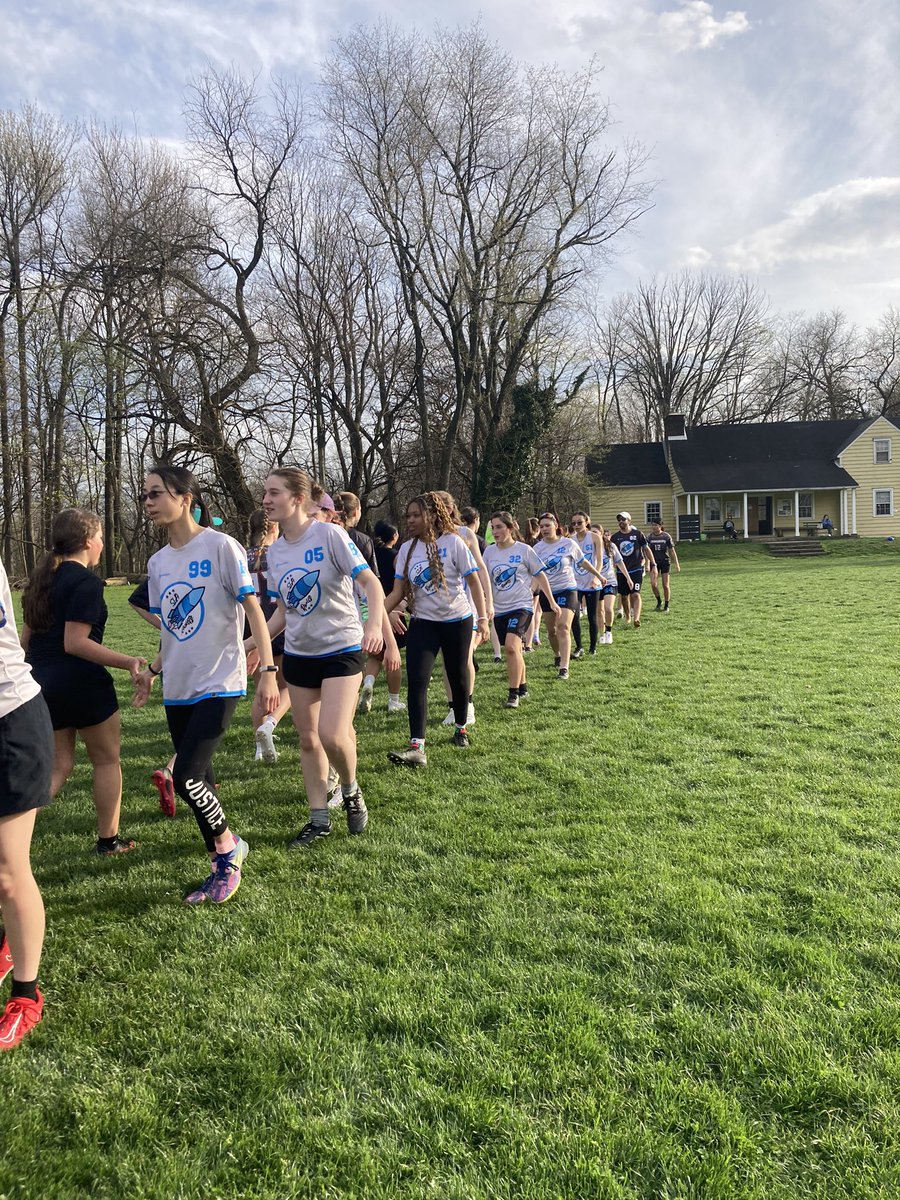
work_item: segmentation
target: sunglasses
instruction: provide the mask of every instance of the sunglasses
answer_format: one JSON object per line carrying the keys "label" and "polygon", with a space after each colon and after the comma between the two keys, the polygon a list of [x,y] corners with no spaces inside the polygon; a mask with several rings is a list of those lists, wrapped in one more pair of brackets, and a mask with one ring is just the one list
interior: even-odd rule
{"label": "sunglasses", "polygon": [[149,500],[154,500],[162,495],[167,494],[164,489],[154,489],[150,491],[143,491],[138,494],[138,499],[141,504],[145,503]]}

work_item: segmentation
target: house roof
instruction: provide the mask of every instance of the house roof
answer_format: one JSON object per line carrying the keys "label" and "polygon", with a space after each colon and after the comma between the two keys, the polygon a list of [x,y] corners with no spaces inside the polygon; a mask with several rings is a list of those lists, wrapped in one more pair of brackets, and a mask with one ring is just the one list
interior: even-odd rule
{"label": "house roof", "polygon": [[[688,429],[686,439],[669,441],[672,465],[686,492],[745,491],[753,492],[852,487],[858,482],[835,462],[838,456],[870,426],[875,418],[843,420],[695,426]],[[671,483],[663,443],[615,444],[586,459],[586,473],[602,486],[633,486]]]}
{"label": "house roof", "polygon": [[662,443],[612,444],[586,459],[585,472],[599,486],[609,486],[671,485],[671,478]]}

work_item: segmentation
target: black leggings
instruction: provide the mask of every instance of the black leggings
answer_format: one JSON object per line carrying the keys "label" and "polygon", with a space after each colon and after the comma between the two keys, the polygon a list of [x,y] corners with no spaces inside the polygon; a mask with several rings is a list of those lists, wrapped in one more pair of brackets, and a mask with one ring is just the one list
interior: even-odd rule
{"label": "black leggings", "polygon": [[427,719],[427,693],[437,654],[442,651],[445,670],[451,691],[455,720],[458,725],[465,725],[468,711],[468,664],[473,628],[472,617],[463,620],[442,622],[415,618],[411,620],[406,645],[406,662],[408,689],[408,707],[411,738],[424,739]]}
{"label": "black leggings", "polygon": [[215,840],[227,827],[226,818],[214,789],[215,777],[212,767],[212,758],[233,717],[238,701],[238,697],[212,697],[189,704],[165,706],[166,718],[176,754],[173,772],[174,788],[193,811],[208,851],[215,853]]}
{"label": "black leggings", "polygon": [[[585,602],[590,638],[589,647],[592,652],[596,649],[598,634],[598,601],[601,594],[597,591],[579,593],[579,601],[583,598]],[[576,611],[572,629],[575,642],[576,649],[580,650],[582,646],[582,639],[580,621],[580,604]]]}

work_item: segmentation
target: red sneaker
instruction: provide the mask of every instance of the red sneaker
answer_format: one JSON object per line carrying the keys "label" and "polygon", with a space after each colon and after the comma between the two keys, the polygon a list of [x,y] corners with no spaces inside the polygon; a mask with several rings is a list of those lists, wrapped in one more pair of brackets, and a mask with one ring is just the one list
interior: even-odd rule
{"label": "red sneaker", "polygon": [[0,935],[0,985],[13,968],[13,962],[5,932]]}
{"label": "red sneaker", "polygon": [[0,1051],[15,1048],[42,1018],[43,1004],[43,996],[38,989],[36,1001],[25,997],[10,998],[0,1019]]}
{"label": "red sneaker", "polygon": [[176,815],[175,794],[171,772],[166,767],[153,772],[151,777],[159,793],[159,806],[165,816],[172,818]]}

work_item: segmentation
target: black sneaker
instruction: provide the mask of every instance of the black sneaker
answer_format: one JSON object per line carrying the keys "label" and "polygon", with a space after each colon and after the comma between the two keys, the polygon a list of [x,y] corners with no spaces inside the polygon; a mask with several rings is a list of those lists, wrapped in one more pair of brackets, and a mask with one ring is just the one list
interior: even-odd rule
{"label": "black sneaker", "polygon": [[524,698],[528,696],[528,687],[527,683],[522,683],[524,684],[519,685],[518,692],[520,698]]}
{"label": "black sneaker", "polygon": [[559,670],[561,661],[561,656],[557,655],[554,660],[554,667]]}
{"label": "black sneaker", "polygon": [[468,748],[470,744],[469,738],[466,730],[464,729],[457,728],[451,740],[453,745],[458,748]]}
{"label": "black sneaker", "polygon": [[669,610],[669,605],[667,602],[664,606],[663,611],[668,612]]}
{"label": "black sneaker", "polygon": [[592,656],[596,656],[597,650],[596,652],[596,648],[591,648],[589,651],[589,655]]}
{"label": "black sneaker", "polygon": [[663,606],[662,605],[662,601],[658,600],[656,604],[656,611],[661,611]]}
{"label": "black sneaker", "polygon": [[514,692],[510,692],[504,706],[509,709],[513,709],[518,708],[520,699],[518,689]]}
{"label": "black sneaker", "polygon": [[557,680],[569,680],[569,673],[568,669],[564,668],[559,668],[557,676]]}
{"label": "black sneaker", "polygon": [[343,797],[343,807],[346,814],[348,830],[350,834],[361,834],[365,829],[368,823],[368,811],[360,789],[354,794]]}
{"label": "black sneaker", "polygon": [[115,835],[112,839],[106,842],[99,839],[94,848],[94,853],[101,857],[116,856],[130,852],[136,848],[136,843],[133,839],[120,837],[119,835]]}
{"label": "black sneaker", "polygon": [[330,822],[324,825],[315,825],[310,821],[302,828],[298,834],[289,844],[289,849],[303,849],[311,847],[318,841],[328,837],[333,830]]}

